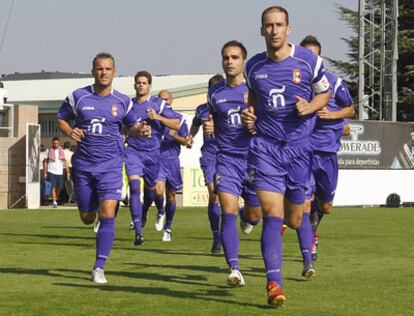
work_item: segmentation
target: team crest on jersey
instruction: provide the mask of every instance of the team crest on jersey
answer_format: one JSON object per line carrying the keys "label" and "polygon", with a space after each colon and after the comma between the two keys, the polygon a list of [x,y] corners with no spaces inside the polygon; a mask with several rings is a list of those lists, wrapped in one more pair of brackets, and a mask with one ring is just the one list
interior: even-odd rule
{"label": "team crest on jersey", "polygon": [[112,116],[116,117],[117,115],[118,117],[118,105],[114,104],[112,106],[112,112],[111,110]]}
{"label": "team crest on jersey", "polygon": [[247,106],[248,102],[248,92],[247,90],[244,94],[244,102]]}
{"label": "team crest on jersey", "polygon": [[293,80],[292,80],[294,84],[300,84],[301,80],[301,73],[300,69],[296,68],[293,71]]}

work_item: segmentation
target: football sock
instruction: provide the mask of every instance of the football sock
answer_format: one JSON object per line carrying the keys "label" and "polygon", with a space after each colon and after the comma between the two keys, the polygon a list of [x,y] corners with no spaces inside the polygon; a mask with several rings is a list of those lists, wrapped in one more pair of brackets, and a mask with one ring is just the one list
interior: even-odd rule
{"label": "football sock", "polygon": [[223,247],[226,260],[230,268],[235,269],[239,269],[238,261],[239,243],[239,239],[237,229],[237,214],[223,213],[221,216],[221,239]]}
{"label": "football sock", "polygon": [[304,264],[308,264],[313,262],[311,254],[311,247],[313,240],[313,235],[312,228],[310,222],[310,214],[308,213],[303,213],[303,216],[301,225],[296,231],[299,243],[300,248],[302,255]]}
{"label": "football sock", "polygon": [[134,179],[130,181],[130,210],[132,221],[133,221],[136,234],[142,234],[142,208],[140,192],[140,180],[136,179]]}
{"label": "football sock", "polygon": [[99,268],[103,269],[106,261],[108,258],[113,244],[115,233],[115,218],[100,218],[100,226],[98,231],[96,235],[96,261],[93,269]]}
{"label": "football sock", "polygon": [[162,215],[165,214],[164,205],[164,197],[162,196],[163,197],[156,196],[154,201],[158,211],[158,214]]}
{"label": "football sock", "polygon": [[263,219],[263,224],[261,238],[261,250],[265,265],[267,279],[269,281],[267,282],[274,281],[281,286],[282,255],[282,242],[281,235],[277,232],[279,232],[283,224],[283,219],[278,217],[264,216]]}
{"label": "football sock", "polygon": [[176,203],[174,202],[170,203],[167,203],[165,208],[166,216],[166,221],[164,229],[167,230],[171,230],[171,228],[173,221],[176,209]]}
{"label": "football sock", "polygon": [[143,217],[147,218],[146,217],[150,207],[152,204],[156,196],[155,191],[155,189],[151,189],[144,187],[144,194],[143,213]]}
{"label": "football sock", "polygon": [[208,216],[210,224],[210,227],[213,234],[213,239],[218,241],[219,237],[219,231],[220,217],[220,213],[219,204],[217,203],[209,203],[208,206]]}

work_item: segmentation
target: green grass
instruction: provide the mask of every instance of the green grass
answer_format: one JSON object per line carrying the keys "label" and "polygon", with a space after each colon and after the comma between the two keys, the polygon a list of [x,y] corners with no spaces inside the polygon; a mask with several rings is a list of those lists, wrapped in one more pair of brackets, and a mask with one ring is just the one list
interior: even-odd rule
{"label": "green grass", "polygon": [[283,238],[284,246],[283,281],[287,299],[286,306],[280,310],[273,310],[266,307],[265,276],[260,251],[260,226],[250,235],[241,235],[240,250],[240,263],[246,283],[245,288],[229,289],[224,285],[228,272],[223,255],[213,256],[209,254],[211,240],[206,210],[201,208],[184,208],[177,211],[171,243],[161,243],[162,234],[153,229],[155,211],[151,211],[145,233],[145,245],[139,249],[132,245],[133,234],[129,229],[129,211],[122,208],[117,219],[116,241],[105,270],[109,283],[105,285],[96,285],[89,280],[95,254],[94,235],[91,228],[82,225],[76,210],[24,210],[0,211],[0,315],[235,315],[353,315],[414,315],[413,301],[414,297],[414,209],[355,208],[351,209],[336,209],[333,215],[325,217],[320,229],[319,259],[316,264],[318,275],[313,281],[305,281],[300,275],[302,267],[295,231],[288,230]]}

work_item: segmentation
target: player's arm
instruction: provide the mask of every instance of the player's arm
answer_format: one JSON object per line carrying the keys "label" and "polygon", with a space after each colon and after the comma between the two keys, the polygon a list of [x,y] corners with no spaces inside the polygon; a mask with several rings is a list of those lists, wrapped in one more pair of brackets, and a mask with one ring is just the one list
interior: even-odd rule
{"label": "player's arm", "polygon": [[329,111],[326,106],[317,112],[319,118],[324,119],[331,120],[335,119],[354,118],[355,114],[355,110],[353,105],[349,105],[340,109],[337,111]]}
{"label": "player's arm", "polygon": [[63,119],[57,119],[57,124],[60,131],[65,135],[78,142],[80,142],[85,136],[85,131],[81,129],[76,127],[72,128],[69,123],[69,122]]}
{"label": "player's arm", "polygon": [[163,110],[160,111],[161,114],[158,114],[153,108],[149,107],[147,110],[147,114],[150,119],[159,121],[160,122],[166,126],[172,129],[176,129],[176,130],[180,128],[180,121],[177,117],[177,113],[172,110],[170,106],[166,105]]}
{"label": "player's arm", "polygon": [[188,148],[191,148],[194,142],[194,137],[196,136],[200,129],[200,125],[194,124],[194,119],[193,122],[190,128],[189,134],[186,140],[185,146]]}
{"label": "player's arm", "polygon": [[328,91],[321,93],[315,95],[310,102],[307,101],[299,96],[295,96],[296,100],[297,100],[296,105],[296,107],[300,116],[303,116],[311,114],[321,109],[327,105],[329,101],[330,95],[329,89]]}
{"label": "player's arm", "polygon": [[184,137],[178,134],[177,130],[170,129],[169,133],[172,138],[181,145],[186,146],[188,141],[187,137]]}
{"label": "player's arm", "polygon": [[256,134],[255,126],[255,122],[257,118],[255,115],[254,109],[256,102],[256,96],[254,92],[250,89],[249,88],[248,99],[247,107],[246,109],[242,111],[241,116],[242,122],[251,134]]}
{"label": "player's arm", "polygon": [[152,130],[150,125],[148,125],[144,120],[141,124],[137,122],[131,125],[127,128],[128,132],[129,135],[137,137],[151,137],[151,132]]}
{"label": "player's arm", "polygon": [[345,82],[341,78],[337,78],[335,82],[335,86],[333,88],[333,98],[337,106],[342,107],[338,111],[334,112],[329,112],[328,109],[324,108],[318,112],[318,116],[322,119],[339,119],[354,118],[355,114],[355,109],[353,103],[353,101]]}

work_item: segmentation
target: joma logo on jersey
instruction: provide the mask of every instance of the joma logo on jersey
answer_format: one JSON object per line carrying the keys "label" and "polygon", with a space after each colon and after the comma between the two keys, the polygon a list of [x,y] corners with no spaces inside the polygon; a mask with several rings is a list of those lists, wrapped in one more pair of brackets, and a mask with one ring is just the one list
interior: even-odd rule
{"label": "joma logo on jersey", "polygon": [[268,76],[267,74],[255,74],[255,78],[254,76],[255,80],[261,79],[265,79],[269,77]]}
{"label": "joma logo on jersey", "polygon": [[87,111],[91,111],[95,110],[95,107],[93,106],[84,106],[83,105],[82,110]]}
{"label": "joma logo on jersey", "polygon": [[296,68],[293,71],[293,78],[292,80],[294,84],[300,84],[301,82],[301,73],[300,69]]}
{"label": "joma logo on jersey", "polygon": [[227,99],[220,99],[218,100],[214,103],[219,104],[227,102]]}
{"label": "joma logo on jersey", "polygon": [[113,104],[112,107],[112,112],[111,110],[112,116],[116,117],[118,114],[118,106],[117,104]]}

